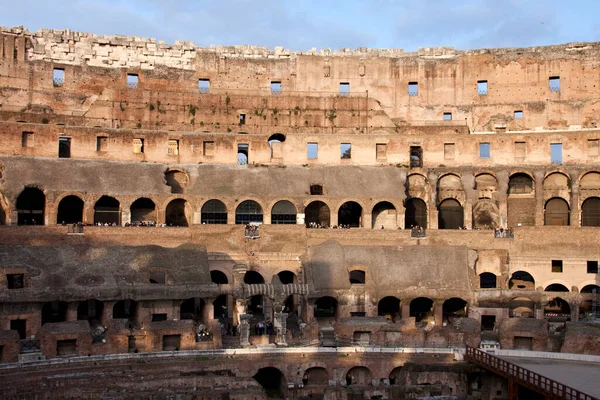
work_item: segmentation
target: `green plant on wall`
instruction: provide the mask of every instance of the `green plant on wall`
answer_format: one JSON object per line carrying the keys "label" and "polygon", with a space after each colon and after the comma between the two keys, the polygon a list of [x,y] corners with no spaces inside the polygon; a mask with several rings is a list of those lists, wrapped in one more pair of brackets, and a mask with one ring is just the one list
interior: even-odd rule
{"label": "green plant on wall", "polygon": [[330,110],[327,115],[327,119],[331,122],[333,122],[336,117],[337,117],[336,112],[336,110]]}
{"label": "green plant on wall", "polygon": [[195,116],[197,108],[196,106],[190,104],[188,110],[188,111],[191,116]]}

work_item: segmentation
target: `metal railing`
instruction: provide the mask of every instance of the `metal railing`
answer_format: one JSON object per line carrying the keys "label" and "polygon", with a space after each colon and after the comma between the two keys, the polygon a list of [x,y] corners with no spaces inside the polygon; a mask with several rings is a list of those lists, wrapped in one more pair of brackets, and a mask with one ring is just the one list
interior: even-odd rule
{"label": "metal railing", "polygon": [[467,346],[465,357],[466,360],[490,371],[506,378],[513,379],[520,385],[554,398],[570,400],[598,400],[598,399],[558,382],[495,356],[483,351]]}
{"label": "metal railing", "polygon": [[40,340],[30,339],[19,340],[20,352],[21,353],[25,353],[36,352],[40,350]]}

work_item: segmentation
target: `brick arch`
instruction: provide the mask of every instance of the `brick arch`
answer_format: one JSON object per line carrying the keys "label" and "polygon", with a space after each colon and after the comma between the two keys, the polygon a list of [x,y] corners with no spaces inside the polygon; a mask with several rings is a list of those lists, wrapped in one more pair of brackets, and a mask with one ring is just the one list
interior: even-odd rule
{"label": "brick arch", "polygon": [[209,275],[211,271],[217,271],[221,272],[227,277],[228,283],[228,284],[232,284],[233,282],[233,275],[234,277],[233,271],[226,271],[228,270],[222,267],[211,267],[209,270]]}
{"label": "brick arch", "polygon": [[600,174],[600,170],[596,169],[586,169],[581,173],[577,179],[578,183],[581,182],[582,178],[586,175],[592,173],[596,173]]}
{"label": "brick arch", "polygon": [[570,178],[570,176],[567,170],[563,168],[559,167],[556,167],[545,171],[543,179],[544,180],[549,176],[555,173],[559,173],[566,176],[569,180]]}
{"label": "brick arch", "polygon": [[187,196],[183,194],[171,194],[162,201],[162,203],[155,202],[157,209],[164,210],[166,210],[166,208],[172,200],[180,199],[184,200],[189,204],[193,211],[194,210],[199,210],[196,206],[195,201],[193,201]]}
{"label": "brick arch", "polygon": [[342,376],[342,378],[345,382],[348,372],[349,374],[349,371],[355,368],[366,368],[370,373],[373,380],[379,380],[374,375],[372,368],[371,368],[365,364],[357,364],[349,367],[344,368]]}
{"label": "brick arch", "polygon": [[299,211],[303,206],[301,202],[299,203],[298,201],[288,197],[279,197],[267,203],[269,212],[270,214],[275,204],[276,204],[281,201],[287,201],[291,203],[295,206],[296,210],[296,213],[299,213]]}
{"label": "brick arch", "polygon": [[403,208],[404,208],[404,199],[400,199],[396,198],[397,199],[385,198],[379,198],[371,200],[370,199],[369,205],[367,209],[368,210],[372,213],[373,208],[378,204],[381,203],[386,202],[390,203],[395,207],[397,212]]}
{"label": "brick arch", "polygon": [[[447,199],[452,198],[456,200],[464,207],[464,203],[466,202],[466,197],[465,188],[460,174],[451,171],[444,173],[438,177],[436,183],[437,194],[436,205],[439,206],[443,201]],[[455,189],[451,189],[447,191],[441,191],[440,185],[444,179],[450,177],[454,177],[458,179],[460,183],[460,188]]]}
{"label": "brick arch", "polygon": [[260,200],[259,198],[251,196],[246,196],[248,197],[239,197],[237,201],[235,201],[232,207],[231,212],[235,213],[237,209],[240,204],[246,201],[253,201],[257,203],[261,206],[263,212],[263,216],[267,211],[270,213],[270,209],[267,208],[266,203],[264,200]]}
{"label": "brick arch", "polygon": [[335,208],[333,205],[332,200],[324,197],[325,196],[313,196],[315,197],[310,197],[302,201],[302,206],[298,209],[302,211],[302,213],[305,213],[305,210],[308,205],[315,201],[319,201],[325,204],[329,207],[330,213],[332,213]]}
{"label": "brick arch", "polygon": [[274,277],[280,273],[285,271],[293,273],[295,275],[298,282],[300,281],[300,277],[298,271],[294,271],[292,268],[284,267],[280,267],[273,272],[271,276],[271,282],[273,278]]}
{"label": "brick arch", "polygon": [[596,280],[586,280],[574,287],[577,287],[579,294],[581,290],[581,289],[589,285],[596,285],[600,286],[600,283]]}
{"label": "brick arch", "polygon": [[535,175],[531,171],[523,169],[514,169],[510,171],[508,175],[508,179],[510,182],[510,180],[514,175],[521,174],[527,175],[531,179],[535,187],[535,182],[536,180]]}
{"label": "brick arch", "polygon": [[[572,289],[573,285],[570,284],[566,281],[562,279],[557,279],[553,278],[547,280],[540,284],[538,284],[536,280],[536,285],[537,287],[541,287],[543,291],[543,293],[555,293],[553,292],[545,292],[546,287],[547,287],[553,284],[560,284],[566,287],[569,291],[568,293],[573,293],[571,289]],[[553,296],[556,297],[558,296]]]}

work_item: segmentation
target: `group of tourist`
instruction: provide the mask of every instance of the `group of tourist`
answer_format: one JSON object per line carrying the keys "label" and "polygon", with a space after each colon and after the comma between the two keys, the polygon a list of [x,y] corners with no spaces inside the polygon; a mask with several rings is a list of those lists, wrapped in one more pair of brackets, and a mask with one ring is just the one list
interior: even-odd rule
{"label": "group of tourist", "polygon": [[229,321],[225,322],[221,322],[221,332],[222,336],[237,336],[237,327],[236,325],[232,325]]}
{"label": "group of tourist", "polygon": [[319,223],[311,222],[306,225],[307,228],[312,229],[349,229],[352,227],[349,225],[345,224],[335,225],[331,226]]}
{"label": "group of tourist", "polygon": [[202,327],[199,331],[196,332],[196,342],[208,341],[212,341],[212,335],[206,328]]}
{"label": "group of tourist", "polygon": [[266,323],[263,321],[259,321],[261,322],[256,323],[254,327],[254,334],[257,336],[264,335],[265,333],[268,335],[273,335],[274,333],[274,327],[271,321],[266,321]]}
{"label": "group of tourist", "polygon": [[247,224],[246,226],[245,224],[245,236],[251,238],[256,238],[260,237],[259,231],[259,227],[255,225],[251,225]]}

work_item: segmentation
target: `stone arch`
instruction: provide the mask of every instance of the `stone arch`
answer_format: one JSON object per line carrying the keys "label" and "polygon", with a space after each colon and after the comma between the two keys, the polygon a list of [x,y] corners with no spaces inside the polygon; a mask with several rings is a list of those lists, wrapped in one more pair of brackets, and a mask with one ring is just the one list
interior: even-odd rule
{"label": "stone arch", "polygon": [[17,196],[16,207],[18,216],[17,225],[45,225],[45,217],[46,197],[43,191],[36,187],[27,187]]}
{"label": "stone arch", "polygon": [[543,181],[544,199],[547,200],[551,198],[558,197],[564,199],[568,203],[570,198],[571,188],[571,180],[568,175],[562,172],[555,171],[547,174]]}
{"label": "stone arch", "polygon": [[259,272],[252,270],[248,270],[244,275],[244,283],[247,284],[264,284],[265,280],[263,276]]}
{"label": "stone arch", "polygon": [[464,190],[461,178],[458,174],[450,173],[446,173],[438,178],[437,184],[438,194],[438,203],[441,204],[444,200],[449,199],[455,199],[461,203],[465,202],[465,197]]}
{"label": "stone arch", "polygon": [[568,302],[563,299],[559,297],[555,297],[548,301],[548,302],[543,309],[545,318],[555,322],[559,322],[570,321],[571,317],[571,308]]}
{"label": "stone arch", "polygon": [[580,292],[580,293],[589,294],[593,293],[593,290],[596,290],[596,293],[600,294],[600,286],[596,284],[590,284],[583,286]]}
{"label": "stone arch", "polygon": [[433,318],[433,310],[434,302],[429,298],[423,297],[419,297],[414,299],[410,303],[410,308],[409,313],[410,317],[414,317],[416,323],[429,320]]}
{"label": "stone arch", "polygon": [[347,201],[342,204],[338,209],[338,225],[343,226],[348,226],[351,228],[358,228],[362,226],[363,211],[363,207],[359,203],[355,201]]}
{"label": "stone arch", "polygon": [[372,228],[374,229],[382,227],[386,229],[397,229],[397,211],[395,207],[391,202],[387,201],[383,201],[378,203],[373,207],[372,212]]}
{"label": "stone arch", "polygon": [[509,301],[508,305],[509,309],[509,317],[534,318],[536,306],[534,301],[527,297],[515,297]]}
{"label": "stone arch", "polygon": [[302,379],[304,386],[323,386],[328,385],[329,381],[329,374],[326,368],[322,367],[311,367],[306,370],[303,375],[303,379]]}
{"label": "stone arch", "polygon": [[145,222],[149,222],[153,223],[157,221],[157,212],[155,202],[149,198],[144,197],[136,199],[131,205],[130,208],[130,219],[132,224]]}
{"label": "stone arch", "polygon": [[485,289],[496,288],[497,286],[497,277],[495,274],[488,272],[484,272],[479,275],[480,281],[480,287],[481,289]]}
{"label": "stone arch", "polygon": [[520,171],[514,173],[509,177],[507,209],[508,215],[508,221],[507,225],[510,227],[525,226],[535,226],[535,215],[536,203],[534,185],[534,180],[530,174]]}
{"label": "stone arch", "polygon": [[289,284],[294,284],[298,282],[298,278],[296,274],[294,272],[287,270],[282,270],[274,274],[272,279],[274,279],[276,275],[283,286],[284,285]]}
{"label": "stone arch", "polygon": [[464,211],[462,206],[460,202],[453,198],[447,198],[440,203],[438,207],[439,211],[438,218],[438,225],[439,229],[458,229],[464,226]]}
{"label": "stone arch", "polygon": [[235,224],[247,224],[252,222],[257,223],[263,223],[263,208],[257,201],[253,200],[244,200],[237,205],[235,213]]}
{"label": "stone arch", "polygon": [[498,182],[495,176],[491,173],[486,172],[482,172],[475,176],[475,188],[478,194],[478,199],[492,199],[494,194],[498,191]]}
{"label": "stone arch", "polygon": [[169,168],[165,173],[165,184],[171,188],[171,193],[176,194],[183,194],[185,190],[189,185],[189,176],[184,170],[180,169]]}
{"label": "stone arch", "polygon": [[367,367],[361,366],[357,366],[350,369],[346,374],[346,382],[347,386],[367,386],[372,384],[373,378],[371,371]]}
{"label": "stone arch", "polygon": [[430,191],[428,179],[423,175],[418,173],[414,173],[407,176],[405,184],[405,190],[407,198],[419,198],[423,199],[427,203],[429,200],[429,191]]}
{"label": "stone arch", "polygon": [[600,190],[600,172],[595,170],[585,171],[580,177],[579,180],[579,186],[580,190]]}
{"label": "stone arch", "polygon": [[184,227],[190,226],[192,219],[192,209],[189,203],[185,199],[181,198],[177,198],[170,201],[167,206],[165,212],[165,218],[167,226]]}
{"label": "stone arch", "polygon": [[403,367],[399,366],[400,367],[396,367],[390,372],[389,377],[390,386],[391,385],[402,385],[403,383],[402,379],[403,377]]}
{"label": "stone arch", "polygon": [[544,208],[544,225],[561,226],[566,226],[570,225],[570,208],[568,202],[562,198],[558,197],[553,197],[546,201]]}
{"label": "stone arch", "polygon": [[109,196],[105,195],[96,201],[94,208],[94,223],[110,224],[120,225],[121,219],[121,215],[120,202],[116,198]]}
{"label": "stone arch", "polygon": [[509,289],[534,290],[535,290],[535,281],[533,277],[529,272],[523,271],[515,271],[511,276],[509,283]]}
{"label": "stone arch", "polygon": [[310,227],[314,225],[327,227],[330,226],[330,209],[328,205],[322,201],[317,200],[310,203],[305,207],[305,222],[307,227]]}
{"label": "stone arch", "polygon": [[271,224],[296,224],[297,214],[297,210],[295,205],[291,202],[287,200],[280,200],[272,207],[271,212]]}
{"label": "stone arch", "polygon": [[314,317],[318,319],[321,318],[334,318],[337,316],[338,308],[338,301],[334,298],[330,296],[324,296],[319,298],[314,301]]}
{"label": "stone arch", "polygon": [[217,199],[211,199],[204,203],[201,209],[201,224],[227,224],[227,208],[225,204],[221,201]]}
{"label": "stone arch", "polygon": [[378,305],[378,316],[383,316],[390,320],[394,322],[401,317],[401,310],[400,306],[401,304],[401,300],[394,296],[387,296],[379,300]]}
{"label": "stone arch", "polygon": [[75,195],[69,195],[62,198],[58,204],[57,213],[57,219],[56,223],[59,224],[63,223],[66,224],[72,224],[79,223],[83,222],[84,202],[81,198]]}
{"label": "stone arch", "polygon": [[215,269],[214,269],[210,271],[211,281],[212,283],[219,284],[227,284],[229,283],[229,279],[227,275],[222,271]]}
{"label": "stone arch", "polygon": [[427,206],[425,201],[419,198],[408,198],[405,203],[405,229],[410,229],[413,227],[417,227],[427,228]]}
{"label": "stone arch", "polygon": [[496,202],[490,199],[485,199],[477,201],[473,207],[473,229],[493,229],[497,228],[500,224],[500,213]]}
{"label": "stone arch", "polygon": [[587,197],[583,202],[581,207],[582,217],[582,226],[600,227],[600,197]]}
{"label": "stone arch", "polygon": [[274,367],[265,367],[259,369],[253,377],[263,388],[267,394],[267,397],[283,398],[287,398],[287,382],[283,373],[278,369]]}
{"label": "stone arch", "polygon": [[444,301],[442,308],[443,310],[443,315],[444,319],[457,318],[462,318],[467,317],[467,313],[468,303],[463,299],[457,297],[453,297]]}
{"label": "stone arch", "polygon": [[565,285],[558,283],[554,283],[549,285],[543,290],[546,292],[569,292],[569,290]]}

